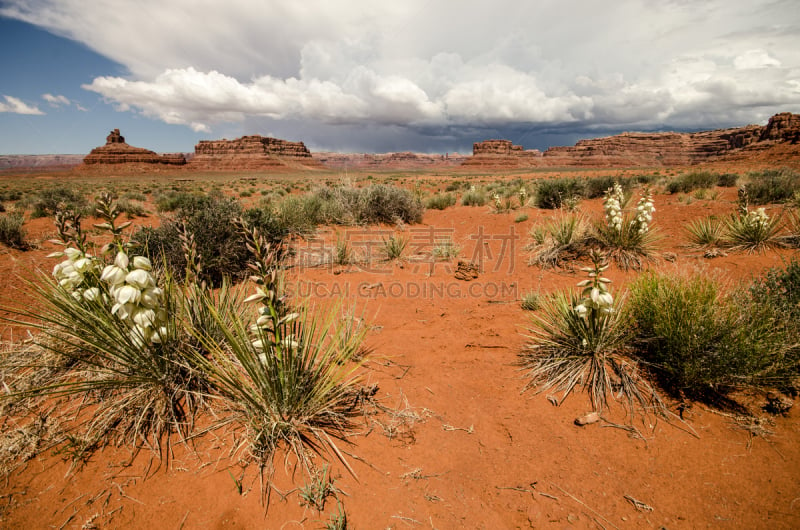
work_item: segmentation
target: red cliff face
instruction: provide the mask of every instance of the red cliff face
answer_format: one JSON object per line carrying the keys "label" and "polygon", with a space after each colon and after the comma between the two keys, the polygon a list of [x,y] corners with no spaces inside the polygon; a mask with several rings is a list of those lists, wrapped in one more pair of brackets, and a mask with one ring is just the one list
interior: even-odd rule
{"label": "red cliff face", "polygon": [[767,149],[778,143],[788,143],[797,144],[800,140],[800,115],[781,113],[772,117],[766,126],[750,125],[744,127],[689,133],[644,133],[628,132],[608,137],[582,140],[571,147],[551,147],[543,153],[536,151],[526,151],[507,140],[489,140],[473,144],[473,156],[464,165],[509,166],[569,166],[600,167],[653,166],[671,166],[690,165],[722,159],[738,153]]}
{"label": "red cliff face", "polygon": [[302,142],[292,142],[284,140],[256,135],[251,135],[232,140],[200,141],[195,147],[195,154],[190,162],[190,166],[208,169],[247,169],[276,168],[298,166],[318,167],[320,163],[313,159],[311,153]]}
{"label": "red cliff face", "polygon": [[149,150],[128,145],[118,129],[114,129],[107,137],[105,145],[94,149],[83,159],[84,164],[90,165],[101,164],[155,164],[182,165],[187,162],[182,154],[175,154],[161,155]]}
{"label": "red cliff face", "polygon": [[473,156],[465,161],[463,165],[474,166],[492,166],[515,167],[533,166],[542,165],[542,153],[537,150],[524,150],[520,145],[514,145],[510,140],[495,139],[473,143]]}

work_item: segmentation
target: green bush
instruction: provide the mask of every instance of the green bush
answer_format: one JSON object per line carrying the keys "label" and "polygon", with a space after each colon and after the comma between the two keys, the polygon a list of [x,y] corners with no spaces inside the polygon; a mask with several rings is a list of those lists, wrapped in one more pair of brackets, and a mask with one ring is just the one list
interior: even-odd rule
{"label": "green bush", "polygon": [[51,188],[47,188],[40,191],[32,198],[32,208],[31,217],[34,218],[53,216],[57,210],[71,210],[75,212],[84,214],[88,213],[92,214],[94,213],[90,208],[87,200],[83,193],[75,188],[63,186],[59,186]]}
{"label": "green bush", "polygon": [[283,219],[276,218],[264,210],[254,209],[243,212],[241,205],[235,199],[193,195],[184,197],[182,204],[172,219],[166,219],[159,228],[142,228],[133,234],[131,242],[155,263],[165,263],[176,279],[184,279],[187,264],[181,238],[183,227],[193,235],[202,264],[202,278],[214,286],[220,286],[225,277],[236,279],[245,275],[249,255],[244,239],[233,222],[242,215],[272,241],[281,241],[287,232]]}
{"label": "green bush", "polygon": [[365,223],[394,223],[401,221],[405,223],[414,224],[422,221],[424,208],[420,201],[408,190],[392,186],[378,184],[360,189],[360,204],[362,205],[358,221]]}
{"label": "green bush", "polygon": [[786,168],[781,169],[770,169],[757,172],[751,172],[747,175],[748,181],[745,187],[750,203],[758,205],[762,204],[779,203],[793,200],[796,192],[800,191],[800,173]]}
{"label": "green bush", "polygon": [[718,246],[722,243],[723,235],[723,224],[714,216],[695,220],[689,223],[686,228],[688,235],[690,244],[697,247],[711,247]]}
{"label": "green bush", "polygon": [[734,173],[726,173],[718,175],[717,186],[722,187],[736,187],[739,175]]}
{"label": "green bush", "polygon": [[560,179],[554,179],[538,181],[534,202],[536,207],[544,209],[556,209],[561,207],[564,202],[574,197],[585,197],[585,181],[573,178],[562,178]]}
{"label": "green bush", "polygon": [[11,248],[24,249],[28,247],[26,240],[26,232],[23,226],[24,222],[24,218],[22,214],[18,212],[14,212],[0,216],[0,241]]}
{"label": "green bush", "polygon": [[768,305],[755,303],[741,294],[725,295],[712,280],[698,275],[689,277],[649,273],[639,277],[631,286],[630,315],[635,327],[635,342],[640,359],[651,366],[665,390],[677,397],[687,397],[724,405],[730,403],[725,395],[732,389],[765,381],[782,371],[785,349],[785,336],[776,314]]}
{"label": "green bush", "polygon": [[487,196],[485,192],[481,189],[470,189],[462,195],[462,205],[467,206],[476,206],[481,207],[486,205],[487,201]]}
{"label": "green bush", "polygon": [[454,194],[450,193],[439,193],[427,199],[425,206],[429,209],[443,210],[456,204],[456,198]]}
{"label": "green bush", "polygon": [[679,175],[668,183],[666,189],[670,194],[681,193],[686,193],[698,189],[707,189],[716,186],[719,178],[717,174],[707,171],[693,171]]}

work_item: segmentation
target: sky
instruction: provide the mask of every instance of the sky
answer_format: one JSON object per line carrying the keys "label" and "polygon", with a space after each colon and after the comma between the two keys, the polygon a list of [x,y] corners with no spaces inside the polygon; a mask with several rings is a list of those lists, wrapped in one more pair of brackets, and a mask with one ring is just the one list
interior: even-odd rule
{"label": "sky", "polygon": [[0,0],[0,154],[86,153],[103,142],[110,129],[119,128],[129,144],[162,152],[190,152],[198,141],[258,134],[303,142],[313,151],[374,152],[471,152],[472,142],[503,137],[530,149],[572,144],[580,138],[604,136],[626,131],[703,130],[765,122],[777,112],[800,112],[800,10],[796,0],[481,0],[405,0],[401,2],[353,0]]}

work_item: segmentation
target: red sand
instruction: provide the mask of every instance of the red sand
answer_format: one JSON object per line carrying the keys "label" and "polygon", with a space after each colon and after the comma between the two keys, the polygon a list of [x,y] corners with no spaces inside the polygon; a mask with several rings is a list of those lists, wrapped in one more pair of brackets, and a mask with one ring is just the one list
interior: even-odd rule
{"label": "red sand", "polygon": [[[403,228],[418,251],[430,251],[429,229],[435,228],[435,239],[448,236],[463,247],[460,259],[473,259],[476,243],[483,246],[484,272],[470,284],[453,278],[454,263],[415,262],[412,248],[407,261],[391,264],[376,262],[366,272],[357,266],[304,268],[292,274],[313,295],[351,298],[372,324],[366,343],[376,351],[364,368],[365,381],[379,384],[378,397],[385,406],[413,410],[421,420],[389,438],[378,423],[367,423],[346,448],[358,480],[336,463],[332,467],[341,502],[352,528],[731,528],[796,528],[800,526],[800,423],[795,409],[788,417],[774,417],[773,436],[752,438],[729,418],[694,404],[685,415],[697,438],[678,426],[660,421],[651,426],[636,423],[646,439],[638,439],[606,422],[577,428],[572,421],[591,409],[585,393],[572,396],[558,408],[534,392],[520,393],[525,383],[515,364],[531,314],[521,309],[518,300],[528,290],[572,289],[581,277],[562,271],[544,271],[527,265],[528,229],[557,213],[529,208],[505,214],[462,206],[426,213],[423,224]],[[243,468],[227,459],[231,440],[207,435],[197,441],[196,454],[179,445],[170,461],[156,462],[145,478],[150,456],[144,451],[128,466],[126,448],[107,448],[95,454],[82,470],[66,476],[69,464],[47,450],[10,476],[0,489],[0,522],[3,528],[322,528],[338,505],[331,497],[322,513],[300,506],[296,488],[304,486],[301,474],[289,476],[277,462],[276,485],[286,496],[273,492],[267,511],[261,503],[256,467],[244,468],[244,493],[240,496],[233,478],[242,476]],[[731,282],[744,281],[793,256],[792,250],[760,255],[733,254],[708,261],[686,247],[683,227],[690,219],[733,211],[736,189],[725,189],[718,199],[679,203],[676,196],[657,194],[655,222],[663,237],[659,251],[678,254],[674,265],[662,260],[652,267],[667,270],[696,269]],[[0,254],[0,290],[4,297],[14,297],[19,279],[38,266],[50,271],[52,246],[44,242],[42,250]],[[377,241],[395,228],[374,228],[346,230],[350,238]],[[635,274],[610,269],[615,293]],[[580,210],[590,216],[600,216],[600,200],[581,202]],[[36,221],[28,227],[33,236],[48,232],[48,221]],[[614,406],[606,419],[624,424],[622,407]],[[333,230],[323,230],[319,236],[329,244],[337,239]],[[653,508],[638,510],[627,496]],[[530,216],[524,223],[512,222],[522,212]],[[380,415],[376,419],[387,425],[392,419]]]}

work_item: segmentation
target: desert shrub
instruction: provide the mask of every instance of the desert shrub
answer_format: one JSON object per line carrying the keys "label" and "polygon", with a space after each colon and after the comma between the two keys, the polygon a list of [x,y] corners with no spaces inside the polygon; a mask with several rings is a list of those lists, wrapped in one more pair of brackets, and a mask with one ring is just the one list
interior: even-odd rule
{"label": "desert shrub", "polygon": [[486,205],[488,199],[486,193],[481,189],[476,189],[475,186],[471,186],[468,191],[463,194],[462,199],[462,205],[467,206],[477,206],[481,207]]}
{"label": "desert shrub", "polygon": [[182,191],[171,190],[171,191],[157,195],[155,199],[156,204],[156,208],[159,213],[174,212],[181,209],[186,210],[191,210],[195,209],[209,199],[208,195],[203,193],[193,193]]}
{"label": "desert shrub", "polygon": [[723,224],[716,218],[712,216],[710,217],[695,220],[689,223],[686,227],[690,244],[696,247],[713,247],[720,246],[723,239]]}
{"label": "desert shrub", "polygon": [[781,169],[771,169],[748,173],[745,188],[750,203],[758,205],[785,202],[793,199],[797,191],[800,191],[800,173],[787,168]]}
{"label": "desert shrub", "polygon": [[157,264],[164,263],[176,279],[184,279],[187,264],[180,236],[185,231],[192,234],[202,263],[201,279],[215,286],[221,285],[225,276],[234,279],[244,276],[249,255],[245,242],[234,221],[242,215],[261,230],[273,242],[280,242],[286,234],[285,219],[277,218],[264,210],[254,209],[243,212],[241,205],[233,199],[204,196],[191,196],[182,202],[183,206],[177,210],[173,218],[165,219],[158,228],[144,227],[135,232],[130,240],[133,246]]}
{"label": "desert shrub", "polygon": [[291,195],[282,200],[275,209],[275,215],[281,225],[284,226],[289,233],[304,235],[312,233],[323,220],[324,213],[322,208],[324,202],[316,195],[302,195],[304,196]]}
{"label": "desert shrub", "polygon": [[763,252],[770,248],[784,246],[784,240],[779,235],[781,228],[781,216],[770,217],[762,207],[755,210],[733,214],[726,220],[723,238],[724,244],[733,250],[744,251],[749,253],[758,252]]}
{"label": "desert shrub", "polygon": [[375,184],[361,189],[360,202],[361,206],[359,221],[365,223],[394,223],[401,221],[405,223],[414,224],[422,221],[424,208],[420,201],[408,190],[401,188],[379,184]]}
{"label": "desert shrub", "polygon": [[583,197],[587,199],[592,199],[604,196],[607,190],[611,188],[616,184],[620,185],[626,193],[629,193],[633,180],[629,178],[622,178],[610,176],[601,176],[603,177],[586,178],[584,182],[584,192]]}
{"label": "desert shrub", "polygon": [[465,183],[459,180],[456,180],[449,183],[448,184],[445,189],[446,192],[455,192],[460,190],[465,184]]}
{"label": "desert shrub", "polygon": [[542,180],[538,181],[536,191],[534,202],[536,207],[544,209],[556,209],[561,207],[564,201],[573,197],[583,197],[585,189],[585,181],[573,178],[556,179]]}
{"label": "desert shrub", "polygon": [[562,215],[547,223],[541,230],[532,229],[532,236],[536,244],[531,260],[531,264],[539,265],[543,268],[562,266],[566,262],[581,258],[588,253],[587,241],[588,229],[588,224],[584,217],[578,214],[571,213]]}
{"label": "desert shrub", "polygon": [[530,217],[526,214],[521,214],[517,216],[516,216],[514,220],[515,223],[519,223],[527,221],[529,218]]}
{"label": "desert shrub", "polygon": [[121,195],[120,200],[137,201],[142,202],[147,200],[147,194],[143,192],[135,191],[127,191]]}
{"label": "desert shrub", "polygon": [[736,187],[739,175],[734,173],[724,173],[718,175],[716,185],[720,187]]}
{"label": "desert shrub", "polygon": [[456,258],[461,252],[461,247],[449,238],[436,241],[432,251],[432,258],[439,260],[450,260]]}
{"label": "desert shrub", "polygon": [[94,213],[90,207],[88,201],[82,192],[76,188],[61,186],[43,189],[38,192],[31,198],[32,218],[46,217],[55,215],[57,210],[69,210],[79,213]]}
{"label": "desert shrub", "polygon": [[0,201],[5,202],[9,202],[21,200],[23,196],[22,192],[18,190],[5,190],[0,193]]}
{"label": "desert shrub", "polygon": [[26,240],[26,231],[23,227],[24,221],[24,215],[20,212],[15,211],[0,216],[0,242],[10,247],[20,249],[24,249],[28,247]]}
{"label": "desert shrub", "polygon": [[456,204],[456,196],[451,193],[440,193],[428,198],[424,206],[429,209],[443,210]]}
{"label": "desert shrub", "polygon": [[674,178],[667,184],[666,191],[671,194],[680,193],[687,193],[697,189],[707,189],[716,186],[719,178],[717,174],[707,171],[696,170],[686,173],[684,173]]}
{"label": "desert shrub", "polygon": [[786,351],[784,336],[776,314],[767,304],[755,304],[745,296],[724,294],[716,283],[701,275],[687,276],[648,273],[639,277],[631,286],[630,316],[635,325],[636,344],[639,357],[652,368],[664,388],[674,396],[705,400],[723,405],[728,403],[726,396],[732,389],[768,380],[780,371]]}
{"label": "desert shrub", "polygon": [[132,200],[126,199],[118,199],[117,204],[120,212],[126,214],[129,219],[136,217],[142,217],[148,215],[143,205],[139,203]]}
{"label": "desert shrub", "polygon": [[[607,267],[599,255],[593,254],[594,267],[582,269],[589,273],[589,279],[578,283],[583,289],[580,296],[567,292],[557,292],[544,300],[539,311],[532,319],[533,327],[529,329],[531,340],[520,355],[520,363],[530,380],[525,388],[536,388],[539,393],[551,389],[566,397],[578,387],[584,387],[589,395],[594,409],[600,411],[608,405],[608,396],[616,393],[624,397],[631,412],[636,408],[646,410],[654,405],[661,406],[657,396],[647,382],[637,376],[634,364],[625,358],[628,341],[629,321],[621,298],[614,298],[607,288],[609,281],[600,275]],[[612,388],[612,379],[617,382],[618,388]]]}

